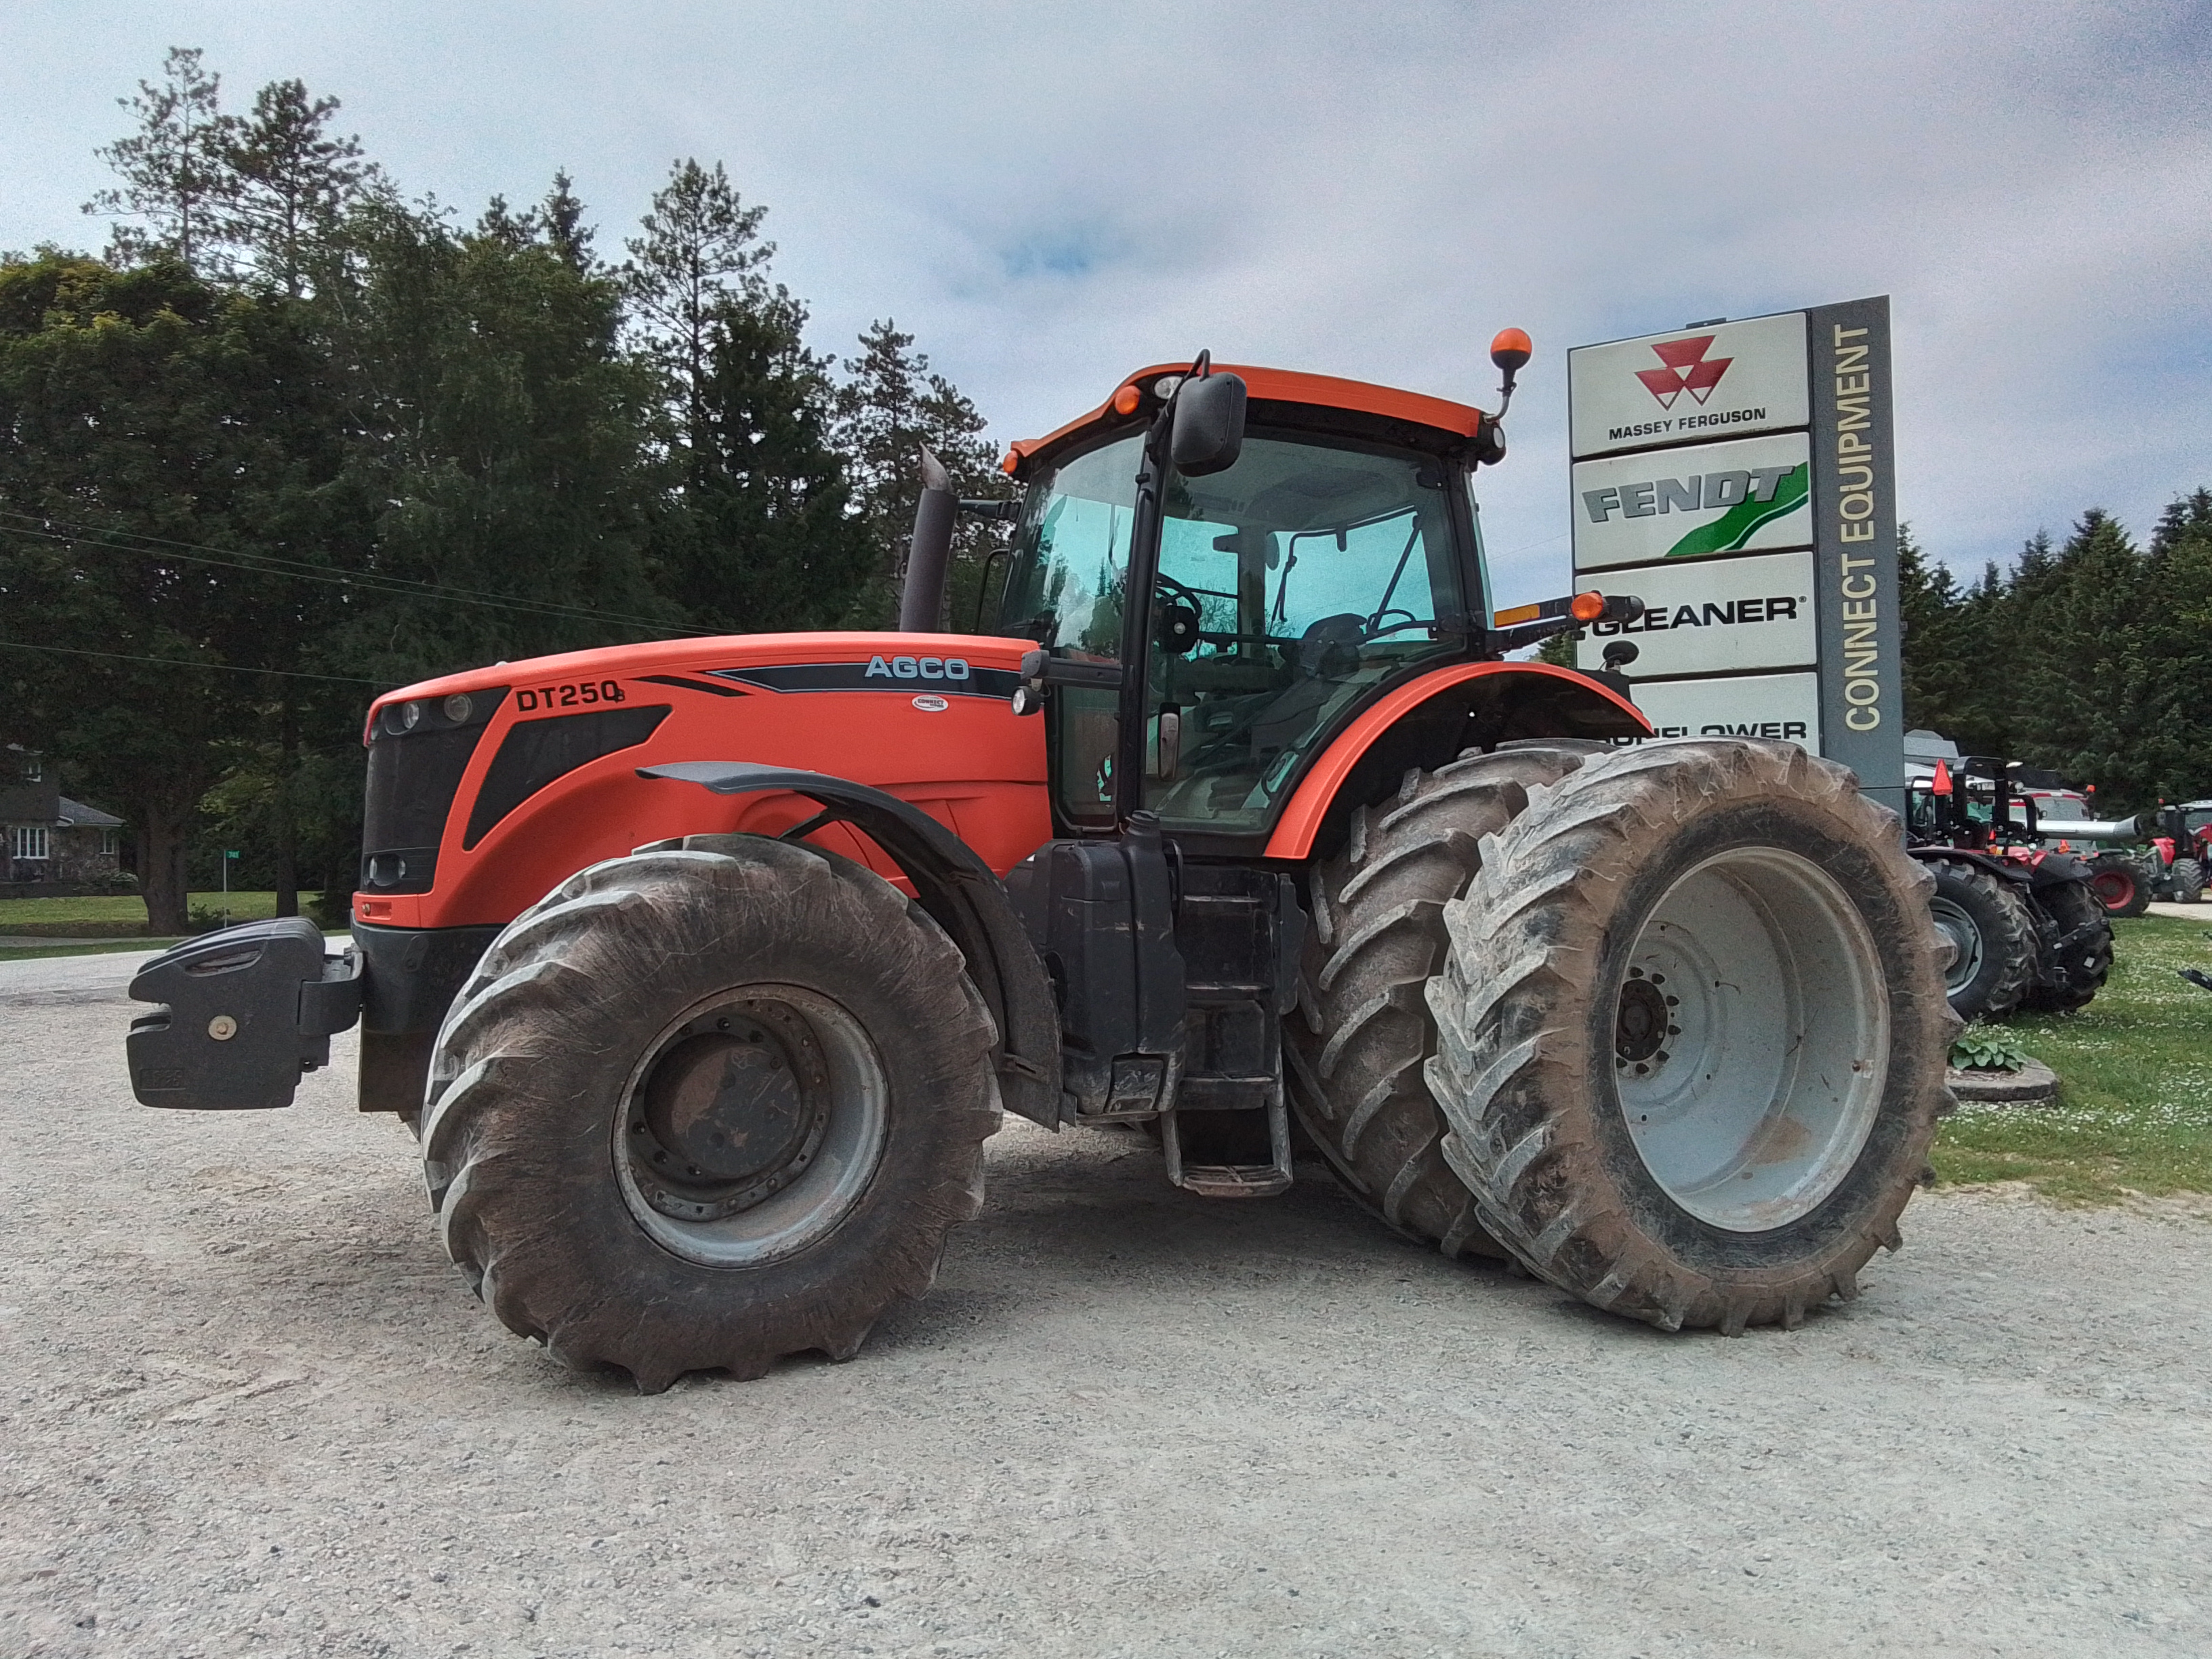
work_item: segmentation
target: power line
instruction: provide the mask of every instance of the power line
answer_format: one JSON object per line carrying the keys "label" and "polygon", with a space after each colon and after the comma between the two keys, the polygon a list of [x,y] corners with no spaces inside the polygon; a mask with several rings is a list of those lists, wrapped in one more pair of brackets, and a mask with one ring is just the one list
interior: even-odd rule
{"label": "power line", "polygon": [[168,547],[144,547],[110,539],[97,532],[63,533],[0,524],[0,532],[67,544],[82,544],[151,557],[222,567],[288,580],[310,580],[403,598],[422,597],[544,619],[575,619],[682,635],[704,635],[707,631],[678,627],[666,622],[524,599],[498,599],[373,573],[346,574],[254,563],[208,554],[171,550]]}
{"label": "power line", "polygon": [[0,524],[1,532],[66,544],[84,544],[118,551],[239,569],[248,573],[319,582],[401,597],[422,596],[544,618],[585,620],[654,630],[664,635],[712,638],[714,631],[679,626],[671,621],[513,596],[498,596],[378,573],[341,573],[321,570],[274,555],[249,554],[126,532],[104,532],[1,508],[0,518],[23,520],[33,524],[62,526],[59,531]]}
{"label": "power line", "polygon": [[237,665],[204,662],[188,659],[170,658],[31,644],[27,642],[0,640],[0,648],[39,652],[146,663],[161,666],[258,675],[269,675],[325,682],[375,686],[380,689],[391,689],[396,682],[315,674],[293,671],[255,668]]}
{"label": "power line", "polygon": [[371,584],[391,589],[419,589],[441,597],[471,599],[505,606],[517,605],[598,619],[632,621],[656,627],[668,625],[665,620],[599,611],[592,608],[465,589],[381,573],[335,573],[280,555],[242,551],[126,531],[101,530],[46,516],[0,508],[0,516],[58,528],[64,535],[47,531],[21,532],[58,541],[85,540],[118,550],[148,551],[128,544],[144,543],[210,556],[193,562],[222,562],[246,560],[258,562],[236,564],[234,568],[295,574],[304,579]]}

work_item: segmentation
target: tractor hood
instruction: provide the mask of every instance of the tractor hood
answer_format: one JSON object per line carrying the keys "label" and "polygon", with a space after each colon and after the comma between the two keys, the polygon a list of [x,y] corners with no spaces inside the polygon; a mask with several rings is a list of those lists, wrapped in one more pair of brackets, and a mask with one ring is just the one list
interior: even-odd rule
{"label": "tractor hood", "polygon": [[[503,663],[421,682],[378,699],[365,727],[369,760],[356,915],[376,925],[422,927],[471,927],[508,920],[578,870],[653,841],[733,831],[778,834],[817,810],[795,795],[721,796],[640,773],[675,763],[741,762],[842,777],[892,794],[936,817],[1002,872],[1048,837],[1043,721],[1018,719],[1011,706],[1027,640],[970,635],[851,632],[744,635],[637,644]],[[874,863],[871,849],[840,840],[836,849]]]}
{"label": "tractor hood", "polygon": [[495,664],[428,679],[382,695],[372,705],[363,732],[365,744],[384,731],[410,730],[449,698],[505,690],[514,693],[519,714],[598,705],[606,681],[640,683],[725,696],[757,690],[773,692],[829,690],[933,692],[1010,699],[1022,656],[1035,646],[1026,640],[988,636],[872,632],[811,632],[731,635],[608,647]]}

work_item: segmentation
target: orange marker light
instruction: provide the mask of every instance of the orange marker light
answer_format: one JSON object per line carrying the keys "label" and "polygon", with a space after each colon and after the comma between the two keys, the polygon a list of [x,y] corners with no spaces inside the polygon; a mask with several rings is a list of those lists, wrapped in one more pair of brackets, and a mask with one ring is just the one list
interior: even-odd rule
{"label": "orange marker light", "polygon": [[1141,403],[1141,393],[1134,384],[1125,384],[1117,390],[1112,399],[1112,407],[1116,414],[1127,417],[1136,413]]}
{"label": "orange marker light", "polygon": [[1603,617],[1606,608],[1606,599],[1602,593],[1594,591],[1577,595],[1570,606],[1571,615],[1578,622],[1587,623],[1597,621]]}
{"label": "orange marker light", "polygon": [[1953,781],[1946,763],[1939,758],[1935,772],[1931,787],[1933,793],[1941,796],[1948,796],[1953,793]]}
{"label": "orange marker light", "polygon": [[1491,348],[1494,362],[1507,354],[1517,356],[1519,362],[1515,367],[1524,365],[1533,355],[1533,342],[1526,331],[1518,328],[1508,328],[1500,331],[1494,337]]}
{"label": "orange marker light", "polygon": [[1020,460],[1019,453],[1011,447],[1002,460],[1000,466],[1002,472],[1010,476],[1017,471]]}

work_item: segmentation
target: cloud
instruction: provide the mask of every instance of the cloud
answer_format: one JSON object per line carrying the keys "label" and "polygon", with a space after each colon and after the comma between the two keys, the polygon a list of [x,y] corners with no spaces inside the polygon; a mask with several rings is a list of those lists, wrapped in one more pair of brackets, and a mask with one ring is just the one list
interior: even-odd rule
{"label": "cloud", "polygon": [[769,204],[781,277],[811,303],[819,341],[841,345],[877,316],[895,316],[1009,437],[1044,430],[1097,402],[1127,368],[1195,350],[1376,380],[1480,403],[1490,395],[1489,335],[1510,322],[1537,337],[1504,466],[1486,476],[1485,515],[1505,597],[1556,591],[1565,578],[1565,349],[1571,344],[1877,292],[1893,295],[1903,508],[1932,550],[1969,567],[2100,503],[2142,529],[2172,495],[2211,480],[2212,339],[2212,35],[2193,4],[1861,3],[1856,6],[1231,3],[1079,8],[641,3],[275,5],[53,0],[0,22],[0,92],[18,117],[0,204],[0,246],[99,240],[75,209],[102,180],[88,150],[119,130],[112,102],[173,43],[203,45],[240,99],[261,81],[293,73],[346,100],[345,118],[405,184],[471,210],[493,191],[532,198],[557,166],[570,168],[614,246],[674,157],[722,158],[749,198]]}

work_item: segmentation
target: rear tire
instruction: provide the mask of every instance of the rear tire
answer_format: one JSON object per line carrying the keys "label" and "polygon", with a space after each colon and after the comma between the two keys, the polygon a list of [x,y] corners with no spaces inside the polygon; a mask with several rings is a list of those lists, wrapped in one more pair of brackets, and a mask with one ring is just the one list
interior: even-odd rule
{"label": "rear tire", "polygon": [[2124,853],[2105,853],[2092,860],[2089,884],[2092,892],[2108,915],[2118,917],[2132,917],[2145,914],[2151,901],[2151,888],[2137,860]]}
{"label": "rear tire", "polygon": [[748,1378],[799,1351],[849,1358],[886,1306],[927,1290],[950,1227],[975,1215],[981,1200],[981,1143],[1000,1124],[998,1090],[988,1059],[994,1029],[953,944],[926,915],[872,872],[811,847],[732,835],[609,861],[574,876],[502,932],[447,1016],[433,1063],[422,1133],[425,1175],[447,1249],[501,1322],[575,1368],[619,1366],[647,1394],[692,1370],[722,1368]]}
{"label": "rear tire", "polygon": [[1929,863],[1936,884],[1929,903],[1936,928],[1954,947],[1951,963],[1944,970],[1947,994],[1953,1011],[1964,1021],[2000,1019],[2014,1011],[2037,981],[2040,945],[2035,914],[2020,886],[1967,861],[1945,860]]}
{"label": "rear tire", "polygon": [[2181,857],[2175,860],[2169,871],[2174,895],[2172,902],[2193,905],[2202,901],[2205,885],[2206,873],[2204,865],[2196,858]]}
{"label": "rear tire", "polygon": [[1861,797],[1849,772],[1782,743],[1699,740],[1659,744],[1593,759],[1539,797],[1486,847],[1485,866],[1443,915],[1451,951],[1428,993],[1442,1038],[1429,1082],[1451,1126],[1442,1152],[1472,1193],[1482,1226],[1532,1273],[1605,1309],[1666,1328],[1800,1323],[1808,1308],[1856,1294],[1856,1273],[1877,1245],[1899,1246],[1898,1218],[1920,1177],[1937,1115],[1947,1106],[1944,1060],[1959,1023],[1947,1005],[1927,901],[1932,878],[1901,851],[1895,817]]}
{"label": "rear tire", "polygon": [[2112,963],[2113,938],[2109,919],[2085,878],[2053,883],[2033,890],[2033,901],[2047,918],[2050,931],[2042,948],[2039,977],[2022,999],[2021,1007],[2033,1012],[2067,1012],[2086,1006],[2106,981]]}
{"label": "rear tire", "polygon": [[1448,950],[1442,908],[1462,892],[1481,862],[1480,843],[1528,806],[1530,792],[1554,783],[1607,745],[1567,741],[1528,744],[1462,758],[1433,772],[1411,771],[1395,799],[1354,813],[1346,850],[1313,871],[1313,925],[1308,931],[1298,992],[1299,1012],[1285,1024],[1290,1101],[1302,1127],[1347,1190],[1396,1230],[1455,1255],[1466,1251],[1498,1258],[1505,1254],[1477,1224],[1468,1190],[1441,1158],[1440,1143],[1448,1127],[1429,1091],[1422,1067],[1436,1050],[1436,1024],[1423,990]]}

